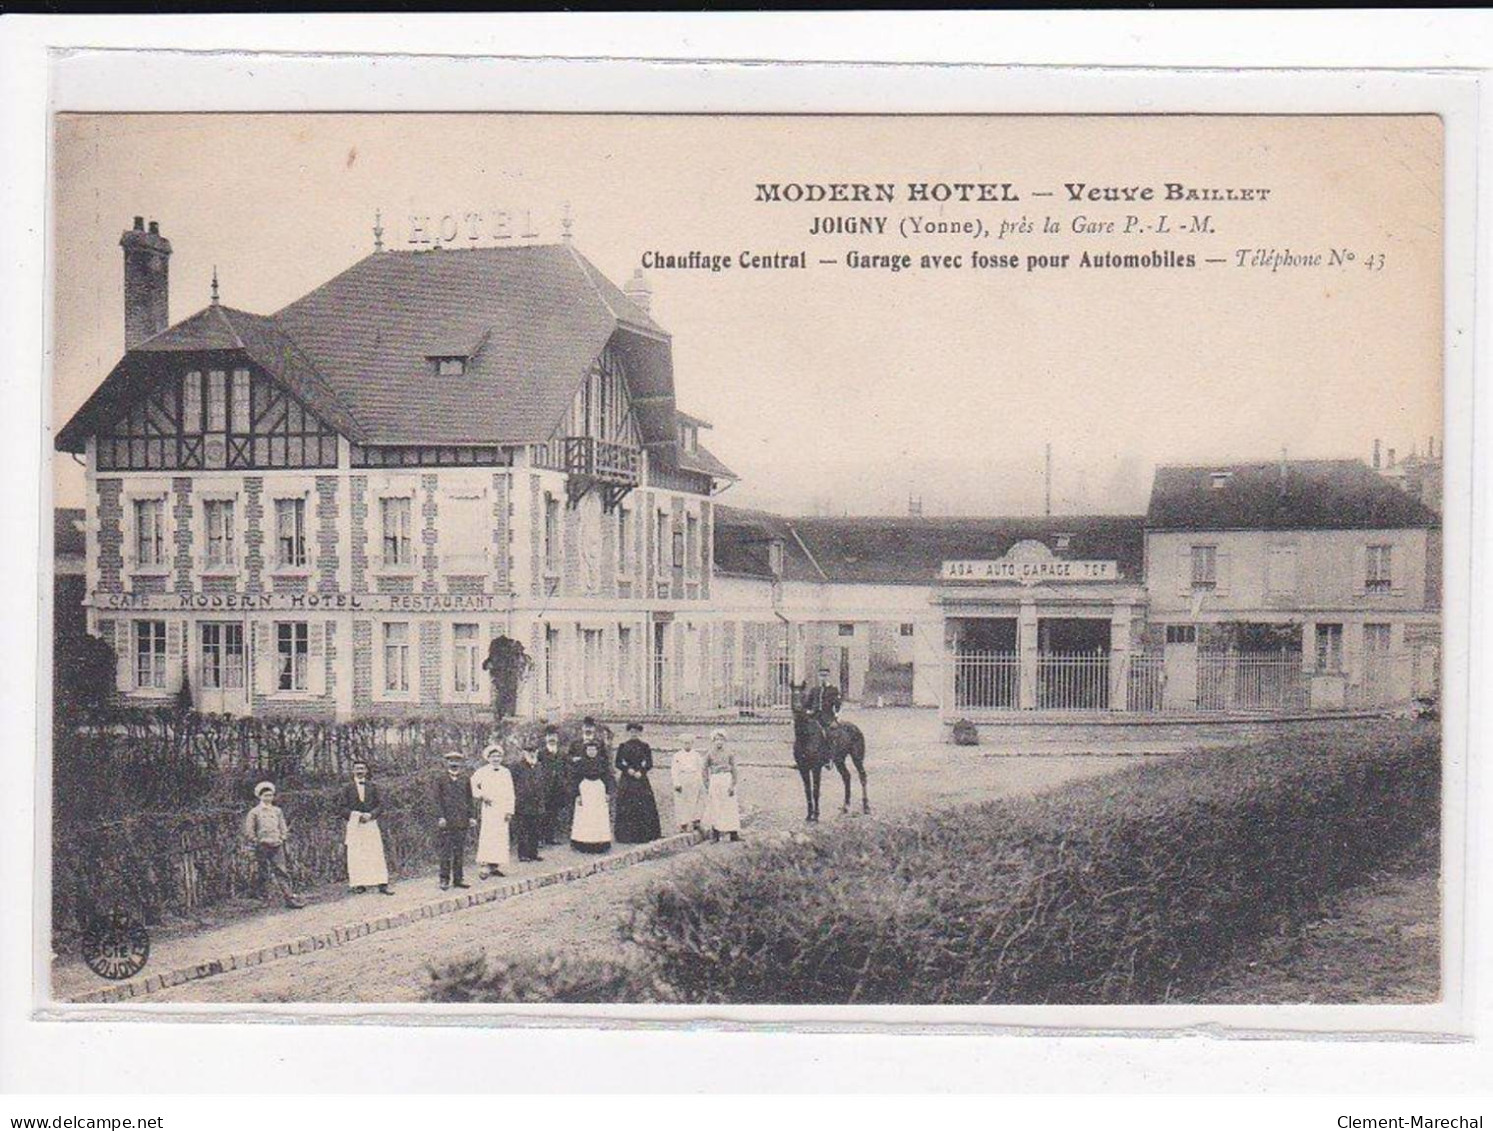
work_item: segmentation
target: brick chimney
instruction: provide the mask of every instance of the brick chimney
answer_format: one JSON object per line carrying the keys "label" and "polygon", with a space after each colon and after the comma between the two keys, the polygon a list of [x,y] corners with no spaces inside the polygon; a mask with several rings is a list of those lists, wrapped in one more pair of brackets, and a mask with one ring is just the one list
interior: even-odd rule
{"label": "brick chimney", "polygon": [[135,216],[132,229],[123,232],[120,242],[124,255],[125,347],[131,349],[165,329],[169,325],[168,286],[168,266],[172,249],[169,241],[160,235],[157,221],[151,220],[147,229],[143,217]]}
{"label": "brick chimney", "polygon": [[645,314],[651,312],[652,287],[644,275],[641,269],[637,268],[624,286],[623,291],[627,298]]}

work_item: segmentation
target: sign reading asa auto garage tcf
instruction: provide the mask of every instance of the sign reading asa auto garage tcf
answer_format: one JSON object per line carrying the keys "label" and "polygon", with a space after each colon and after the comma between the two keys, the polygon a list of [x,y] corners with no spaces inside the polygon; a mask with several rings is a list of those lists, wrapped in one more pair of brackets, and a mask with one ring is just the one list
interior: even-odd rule
{"label": "sign reading asa auto garage tcf", "polygon": [[1118,579],[1117,561],[1111,560],[1078,560],[1057,558],[1045,543],[1035,540],[1023,540],[1013,545],[1002,558],[987,560],[949,560],[942,563],[941,580],[955,582],[1014,582],[1028,584],[1047,582],[1083,582],[1112,581]]}

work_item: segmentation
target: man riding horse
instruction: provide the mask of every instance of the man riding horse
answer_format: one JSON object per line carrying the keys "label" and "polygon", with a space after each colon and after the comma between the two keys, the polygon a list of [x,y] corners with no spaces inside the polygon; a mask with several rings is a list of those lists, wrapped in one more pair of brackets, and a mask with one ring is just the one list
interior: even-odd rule
{"label": "man riding horse", "polygon": [[842,694],[838,686],[829,683],[829,668],[820,668],[818,674],[818,684],[809,691],[805,707],[827,729],[837,724],[839,712],[842,705]]}

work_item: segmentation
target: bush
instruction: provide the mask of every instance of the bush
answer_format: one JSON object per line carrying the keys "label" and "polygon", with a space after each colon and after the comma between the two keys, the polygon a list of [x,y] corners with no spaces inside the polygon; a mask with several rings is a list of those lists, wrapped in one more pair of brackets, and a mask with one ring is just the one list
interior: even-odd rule
{"label": "bush", "polygon": [[[993,802],[932,814],[899,826],[862,823],[783,843],[753,845],[724,863],[702,862],[640,896],[623,931],[644,955],[648,973],[678,1001],[714,1003],[1086,1003],[1157,1002],[1195,996],[1236,947],[1357,879],[1397,850],[1438,826],[1440,773],[1438,736],[1427,728],[1363,728],[1172,759],[1066,787],[1043,797]],[[508,969],[481,991],[498,995],[539,981],[536,969]],[[588,981],[572,970],[569,978],[595,987],[608,984],[597,969]]]}
{"label": "bush", "polygon": [[433,970],[431,983],[426,992],[426,1000],[450,1003],[486,1002],[555,1003],[662,1002],[671,1000],[668,990],[654,976],[639,967],[613,961],[581,960],[552,954],[535,961],[516,963],[488,960],[485,955],[461,960]]}

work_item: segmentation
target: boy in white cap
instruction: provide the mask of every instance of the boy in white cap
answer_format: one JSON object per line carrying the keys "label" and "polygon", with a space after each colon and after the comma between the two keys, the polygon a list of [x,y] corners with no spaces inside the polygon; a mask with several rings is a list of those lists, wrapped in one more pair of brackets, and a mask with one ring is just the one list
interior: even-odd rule
{"label": "boy in white cap", "polygon": [[262,781],[254,789],[258,804],[249,810],[243,825],[244,835],[255,853],[262,896],[268,899],[271,884],[278,888],[287,907],[300,909],[304,904],[294,891],[286,852],[290,831],[282,810],[274,804],[276,792],[272,782]]}

